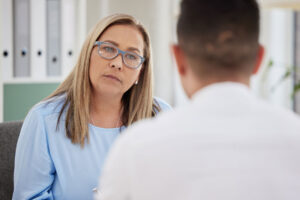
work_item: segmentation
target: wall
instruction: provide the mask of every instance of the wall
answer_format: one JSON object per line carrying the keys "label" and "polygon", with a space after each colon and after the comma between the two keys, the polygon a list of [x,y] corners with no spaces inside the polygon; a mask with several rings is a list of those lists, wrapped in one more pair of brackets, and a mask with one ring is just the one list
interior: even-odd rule
{"label": "wall", "polygon": [[[286,9],[275,9],[261,9],[261,22],[260,29],[261,27],[260,40],[261,44],[265,47],[265,57],[259,72],[257,75],[252,77],[251,87],[257,95],[274,104],[290,109],[292,109],[292,98],[291,98],[293,83],[292,76],[290,76],[283,81],[280,81],[288,69],[290,69],[293,64],[293,46],[294,42],[293,33],[293,11]],[[273,64],[269,69],[268,65],[272,59]]]}
{"label": "wall", "polygon": [[24,118],[32,106],[34,105],[46,97],[56,89],[59,83],[6,83],[4,86],[4,121],[20,120],[24,120]]}

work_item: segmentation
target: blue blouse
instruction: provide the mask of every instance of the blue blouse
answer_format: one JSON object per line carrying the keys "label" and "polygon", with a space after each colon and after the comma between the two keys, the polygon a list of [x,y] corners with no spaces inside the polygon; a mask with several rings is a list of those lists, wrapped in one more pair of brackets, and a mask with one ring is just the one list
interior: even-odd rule
{"label": "blue blouse", "polygon": [[[93,188],[97,187],[99,178],[104,161],[111,146],[119,134],[126,127],[116,128],[102,128],[89,124],[89,143],[85,144],[84,148],[81,148],[79,144],[73,144],[70,139],[66,137],[65,128],[65,112],[63,113],[57,129],[57,121],[61,107],[65,101],[65,96],[61,96],[49,101],[40,103],[33,107],[25,118],[20,134],[17,145],[15,160],[13,200],[40,199],[88,200],[93,199]],[[170,109],[170,105],[159,99],[155,98],[162,110],[166,110]]]}

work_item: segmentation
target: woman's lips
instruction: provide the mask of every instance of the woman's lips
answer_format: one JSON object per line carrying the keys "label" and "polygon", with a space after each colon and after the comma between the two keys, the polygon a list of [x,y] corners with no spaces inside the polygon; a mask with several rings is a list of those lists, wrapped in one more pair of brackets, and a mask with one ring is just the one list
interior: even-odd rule
{"label": "woman's lips", "polygon": [[110,79],[115,80],[119,82],[121,82],[121,80],[117,77],[113,75],[102,75],[105,77]]}

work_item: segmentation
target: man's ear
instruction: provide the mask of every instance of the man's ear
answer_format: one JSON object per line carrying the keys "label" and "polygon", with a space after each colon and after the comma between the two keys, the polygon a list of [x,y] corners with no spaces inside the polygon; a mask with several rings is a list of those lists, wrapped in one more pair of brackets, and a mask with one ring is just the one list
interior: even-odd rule
{"label": "man's ear", "polygon": [[260,68],[265,52],[265,50],[263,46],[261,45],[259,45],[259,49],[258,50],[256,62],[253,70],[253,74],[256,74]]}
{"label": "man's ear", "polygon": [[175,58],[177,66],[178,72],[181,75],[185,75],[187,71],[187,63],[186,58],[183,51],[182,50],[179,45],[173,44],[172,46],[171,44],[171,49]]}

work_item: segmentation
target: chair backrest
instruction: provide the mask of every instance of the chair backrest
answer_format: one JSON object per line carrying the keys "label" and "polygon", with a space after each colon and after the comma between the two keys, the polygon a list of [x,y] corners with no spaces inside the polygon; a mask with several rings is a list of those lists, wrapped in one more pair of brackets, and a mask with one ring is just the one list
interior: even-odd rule
{"label": "chair backrest", "polygon": [[12,199],[13,187],[13,181],[14,163],[14,159],[15,155],[16,145],[19,135],[21,127],[23,122],[21,121],[15,121],[11,122],[6,122],[0,123],[0,198],[1,200]]}

